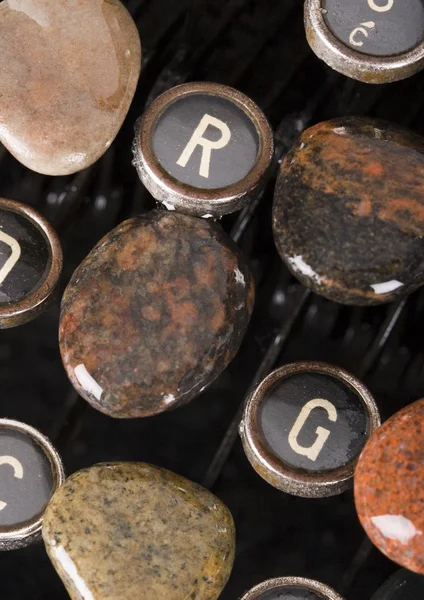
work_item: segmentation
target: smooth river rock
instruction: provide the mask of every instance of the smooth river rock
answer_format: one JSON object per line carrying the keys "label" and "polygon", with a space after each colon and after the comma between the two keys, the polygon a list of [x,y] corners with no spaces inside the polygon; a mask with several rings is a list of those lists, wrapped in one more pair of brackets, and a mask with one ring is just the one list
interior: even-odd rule
{"label": "smooth river rock", "polygon": [[424,398],[398,412],[373,433],[358,461],[354,479],[356,509],[361,523],[372,542],[389,558],[409,570],[424,576]]}
{"label": "smooth river rock", "polygon": [[19,161],[32,170],[49,175],[63,175],[76,172],[95,162],[108,148],[117,134],[127,113],[135,91],[140,71],[141,55],[139,35],[131,16],[119,0],[4,0],[0,6],[0,140]]}
{"label": "smooth river rock", "polygon": [[276,246],[282,258],[292,272],[303,284],[331,300],[345,304],[368,305],[388,302],[409,294],[424,283],[424,139],[412,131],[384,121],[349,117],[320,123],[304,131],[282,163],[275,194],[273,223]]}
{"label": "smooth river rock", "polygon": [[231,513],[221,501],[202,487],[164,469],[142,463],[101,463],[73,474],[54,495],[48,506],[44,517],[43,536],[48,554],[73,600],[214,600],[218,598],[231,573],[235,549],[235,530]]}
{"label": "smooth river rock", "polygon": [[229,363],[238,351],[252,311],[254,296],[254,286],[247,264],[236,245],[220,226],[207,220],[163,210],[157,210],[122,223],[103,238],[76,270],[69,283],[62,300],[60,327],[60,345],[63,362],[69,378],[79,394],[98,410],[116,418],[130,418],[150,416],[189,401],[216,378]]}

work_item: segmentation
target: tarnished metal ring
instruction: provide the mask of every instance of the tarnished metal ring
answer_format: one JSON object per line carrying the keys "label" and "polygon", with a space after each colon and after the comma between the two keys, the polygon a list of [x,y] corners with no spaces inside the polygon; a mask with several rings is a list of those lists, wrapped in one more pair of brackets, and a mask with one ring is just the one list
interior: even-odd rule
{"label": "tarnished metal ring", "polygon": [[49,249],[50,259],[45,275],[35,290],[20,300],[6,303],[0,304],[0,328],[11,328],[27,322],[35,318],[42,313],[48,303],[57,284],[62,270],[63,258],[61,244],[55,231],[45,218],[40,215],[35,209],[23,203],[8,199],[0,198],[0,210],[10,211],[27,218],[38,229],[39,229],[45,238]]}
{"label": "tarnished metal ring", "polygon": [[296,587],[301,588],[309,592],[316,592],[321,597],[326,600],[343,600],[343,598],[331,588],[324,584],[314,580],[298,577],[282,577],[267,580],[257,585],[245,594],[240,600],[260,600],[262,595],[270,591],[278,591],[288,587]]}
{"label": "tarnished metal ring", "polygon": [[424,42],[407,52],[399,55],[386,57],[366,55],[350,48],[339,40],[329,28],[325,20],[320,0],[305,0],[304,15],[306,35],[309,45],[317,56],[336,71],[354,79],[367,83],[378,84],[388,83],[407,78],[424,68]]}
{"label": "tarnished metal ring", "polygon": [[[1,418],[0,421],[0,428],[12,429],[25,434],[34,440],[38,444],[50,462],[53,483],[52,488],[52,495],[63,483],[65,479],[64,467],[60,456],[48,438],[31,426],[12,419]],[[13,550],[27,546],[41,538],[41,534],[43,517],[44,510],[42,513],[37,515],[30,521],[19,527],[11,527],[0,528],[0,550]]]}
{"label": "tarnished metal ring", "polygon": [[308,472],[304,470],[298,470],[282,461],[271,451],[263,438],[258,418],[261,403],[267,391],[275,382],[299,373],[311,372],[330,376],[341,381],[355,392],[364,404],[368,419],[366,435],[367,440],[381,424],[378,408],[373,397],[367,388],[356,378],[341,368],[321,362],[299,362],[286,365],[273,371],[259,384],[247,400],[239,430],[246,456],[257,473],[266,481],[281,491],[297,496],[306,497],[326,497],[339,494],[352,486],[354,470],[359,457],[340,467],[331,470]]}
{"label": "tarnished metal ring", "polygon": [[[264,114],[252,100],[234,88],[215,83],[205,82],[196,82],[177,86],[158,97],[149,107],[136,123],[135,138],[133,146],[134,164],[142,182],[155,199],[171,209],[202,217],[206,216],[219,217],[240,209],[260,193],[266,181],[274,155],[274,144],[272,131]],[[160,164],[153,151],[151,140],[158,120],[168,107],[182,98],[199,94],[210,95],[226,99],[236,105],[250,118],[257,132],[259,143],[259,149],[255,163],[250,171],[243,179],[226,187],[211,189],[203,189],[186,184],[171,176]]]}

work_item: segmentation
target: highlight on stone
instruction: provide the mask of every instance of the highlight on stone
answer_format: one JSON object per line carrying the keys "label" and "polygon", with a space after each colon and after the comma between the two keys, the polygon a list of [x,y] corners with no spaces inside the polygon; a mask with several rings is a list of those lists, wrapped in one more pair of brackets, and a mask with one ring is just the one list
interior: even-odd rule
{"label": "highlight on stone", "polygon": [[350,305],[375,305],[392,301],[408,295],[424,283],[424,139],[412,131],[388,122],[366,118],[344,117],[320,123],[304,131],[282,163],[275,193],[273,216],[274,237],[278,251],[289,269],[303,284],[332,301]]}
{"label": "highlight on stone", "polygon": [[389,558],[409,570],[424,576],[424,489],[423,485],[424,475],[424,398],[407,406],[395,414],[374,432],[364,449],[359,459],[354,478],[356,507],[359,519],[367,534],[376,547]]}
{"label": "highlight on stone", "polygon": [[87,167],[100,158],[112,143],[124,120],[135,92],[140,71],[141,52],[139,35],[131,16],[119,0],[68,0],[61,2],[54,0],[4,0],[0,5],[0,142],[24,165],[37,172],[54,176],[71,174]]}
{"label": "highlight on stone", "polygon": [[216,600],[220,595],[231,573],[235,550],[235,530],[232,515],[226,506],[214,495],[200,486],[172,472],[145,463],[125,462],[99,464],[73,474],[54,495],[46,510],[43,525],[43,537],[49,557],[65,585],[72,600],[129,600],[186,600],[191,597],[200,600]]}
{"label": "highlight on stone", "polygon": [[254,302],[254,284],[247,263],[237,246],[218,224],[207,220],[164,210],[155,210],[147,214],[127,220],[107,234],[87,256],[72,276],[62,299],[59,337],[62,360],[68,376],[78,393],[98,410],[116,418],[133,418],[151,416],[190,401],[217,378],[237,353],[248,325]]}

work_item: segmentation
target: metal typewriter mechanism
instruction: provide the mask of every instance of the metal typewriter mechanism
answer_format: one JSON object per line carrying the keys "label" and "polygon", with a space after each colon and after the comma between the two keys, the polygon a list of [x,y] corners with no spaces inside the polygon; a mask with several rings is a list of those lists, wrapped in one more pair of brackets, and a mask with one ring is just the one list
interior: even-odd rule
{"label": "metal typewriter mechanism", "polygon": [[2,600],[380,600],[418,600],[424,597],[424,141],[424,0],[156,0],[24,0],[0,2],[0,520],[0,596]]}

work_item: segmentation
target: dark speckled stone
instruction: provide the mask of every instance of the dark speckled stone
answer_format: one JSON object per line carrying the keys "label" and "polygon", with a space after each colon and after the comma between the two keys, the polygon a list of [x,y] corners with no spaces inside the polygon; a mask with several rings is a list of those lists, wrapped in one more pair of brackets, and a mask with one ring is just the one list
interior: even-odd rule
{"label": "dark speckled stone", "polygon": [[235,548],[235,532],[232,516],[224,504],[204,488],[166,470],[143,463],[107,463],[96,465],[72,475],[54,495],[45,513],[43,525],[43,536],[48,554],[73,600],[215,600],[219,596],[231,573]]}
{"label": "dark speckled stone", "polygon": [[274,232],[276,244],[281,256],[295,276],[304,284],[320,294],[340,303],[364,305],[387,302],[411,292],[424,283],[424,140],[412,132],[386,122],[355,118],[343,118],[319,124],[305,131],[283,162],[276,189],[274,209]]}
{"label": "dark speckled stone", "polygon": [[386,556],[408,569],[423,575],[424,569],[424,399],[421,399],[395,414],[373,434],[361,454],[354,477],[355,495],[355,503],[359,518],[370,539]]}
{"label": "dark speckled stone", "polygon": [[60,347],[66,371],[78,393],[99,410],[114,417],[141,417],[156,414],[191,399],[216,378],[236,354],[246,329],[253,306],[254,294],[253,282],[247,266],[236,246],[217,224],[190,216],[158,210],[124,222],[107,235],[92,251],[75,272],[63,296],[60,327]]}

